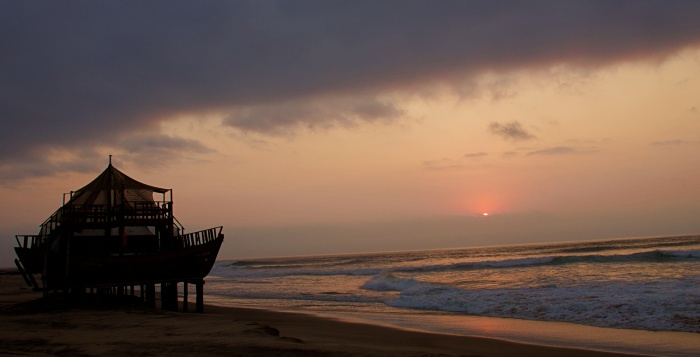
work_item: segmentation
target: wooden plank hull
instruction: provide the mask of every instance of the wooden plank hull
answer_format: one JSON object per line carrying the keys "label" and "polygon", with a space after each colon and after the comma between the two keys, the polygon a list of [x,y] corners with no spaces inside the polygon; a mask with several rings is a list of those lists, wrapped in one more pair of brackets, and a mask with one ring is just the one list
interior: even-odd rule
{"label": "wooden plank hull", "polygon": [[79,287],[103,287],[125,285],[133,285],[194,280],[201,280],[211,271],[223,241],[224,235],[220,233],[216,238],[196,245],[191,245],[177,249],[149,254],[140,254],[80,255],[71,257],[67,266],[53,267],[46,272],[44,268],[45,254],[45,249],[16,247],[15,251],[26,272],[30,274],[45,274],[42,278],[47,289],[59,289]]}
{"label": "wooden plank hull", "polygon": [[223,234],[220,234],[217,238],[206,243],[175,250],[146,255],[135,255],[83,256],[72,259],[70,269],[71,285],[92,287],[97,286],[134,285],[158,282],[195,280],[204,278],[212,268],[223,240]]}
{"label": "wooden plank hull", "polygon": [[24,268],[25,272],[32,274],[39,274],[43,273],[44,269],[44,250],[42,249],[33,248],[15,247],[16,254]]}

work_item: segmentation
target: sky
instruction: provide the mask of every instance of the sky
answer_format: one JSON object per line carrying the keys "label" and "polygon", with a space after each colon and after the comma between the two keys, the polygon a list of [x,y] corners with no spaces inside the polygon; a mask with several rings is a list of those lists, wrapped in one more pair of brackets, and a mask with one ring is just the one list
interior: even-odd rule
{"label": "sky", "polygon": [[14,234],[36,234],[40,224],[61,206],[63,193],[83,187],[106,168],[110,154],[115,166],[140,182],[173,189],[175,215],[188,231],[223,225],[226,238],[219,259],[443,248],[700,233],[700,5],[697,1],[163,1],[7,1],[0,2],[0,229],[0,266],[12,266]]}

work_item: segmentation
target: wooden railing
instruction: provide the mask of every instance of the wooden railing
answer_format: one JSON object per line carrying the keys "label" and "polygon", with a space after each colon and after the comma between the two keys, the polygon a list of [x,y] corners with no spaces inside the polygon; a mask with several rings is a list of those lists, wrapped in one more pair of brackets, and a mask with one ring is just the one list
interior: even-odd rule
{"label": "wooden railing", "polygon": [[44,240],[38,235],[15,235],[18,245],[18,247],[23,248],[38,248],[43,246]]}
{"label": "wooden railing", "polygon": [[172,213],[171,204],[170,202],[161,203],[157,202],[133,202],[133,207],[127,206],[124,207],[123,216],[125,220],[163,220],[168,219]]}
{"label": "wooden railing", "polygon": [[41,225],[40,233],[41,241],[43,241],[55,230],[60,226],[61,222],[63,207],[61,207],[45,221]]}
{"label": "wooden railing", "polygon": [[60,208],[41,225],[41,234],[43,238],[46,238],[62,224],[123,224],[122,219],[130,221],[161,221],[170,219],[172,215],[172,202],[129,202],[122,206],[114,206],[109,212],[106,205],[84,205],[78,206],[66,205]]}
{"label": "wooden railing", "polygon": [[178,236],[178,239],[184,248],[195,246],[207,243],[217,238],[221,232],[223,227],[219,225],[219,227],[212,228],[196,232],[186,234]]}

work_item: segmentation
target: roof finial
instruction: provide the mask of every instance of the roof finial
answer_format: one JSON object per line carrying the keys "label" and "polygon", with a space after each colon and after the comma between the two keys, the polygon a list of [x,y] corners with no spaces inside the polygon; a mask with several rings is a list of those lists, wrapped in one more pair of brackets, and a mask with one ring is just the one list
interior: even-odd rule
{"label": "roof finial", "polygon": [[109,166],[113,165],[112,164],[112,156],[110,153],[109,158]]}

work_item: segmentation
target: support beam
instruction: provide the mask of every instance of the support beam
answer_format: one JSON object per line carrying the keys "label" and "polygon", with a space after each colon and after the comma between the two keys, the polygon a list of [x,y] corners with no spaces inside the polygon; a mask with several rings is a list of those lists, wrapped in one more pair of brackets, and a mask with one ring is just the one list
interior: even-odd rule
{"label": "support beam", "polygon": [[203,313],[203,306],[204,308],[203,299],[203,290],[204,280],[200,280],[195,283],[196,285],[196,312],[199,313]]}
{"label": "support beam", "polygon": [[188,312],[188,284],[186,280],[184,283],[183,281],[183,305],[182,310],[183,308],[183,312]]}
{"label": "support beam", "polygon": [[156,308],[155,284],[147,284],[146,287],[146,302],[148,307],[152,308]]}
{"label": "support beam", "polygon": [[177,288],[177,282],[162,282],[161,285],[161,308],[165,310],[178,311],[178,304],[177,297],[178,299]]}
{"label": "support beam", "polygon": [[171,297],[170,306],[171,310],[177,312],[179,308],[178,305],[178,290],[177,285],[178,287],[178,282],[173,282],[169,284],[170,286],[170,299]]}
{"label": "support beam", "polygon": [[38,289],[38,286],[34,280],[33,276],[32,275],[25,272],[25,270],[18,259],[14,259],[14,262],[20,273],[24,279],[26,284],[31,287]]}

